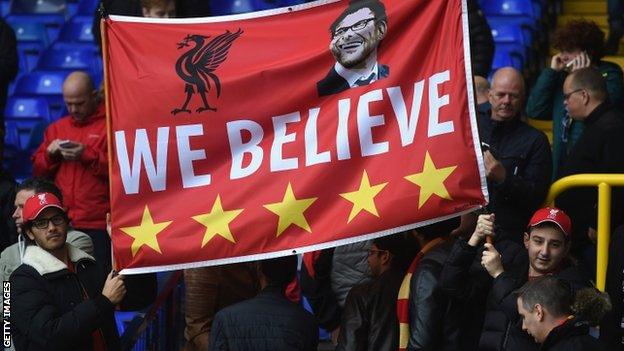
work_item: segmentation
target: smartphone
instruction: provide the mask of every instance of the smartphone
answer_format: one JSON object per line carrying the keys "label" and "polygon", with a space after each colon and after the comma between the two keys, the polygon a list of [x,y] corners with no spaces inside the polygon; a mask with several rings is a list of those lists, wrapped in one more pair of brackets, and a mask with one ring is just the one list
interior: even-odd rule
{"label": "smartphone", "polygon": [[64,140],[60,142],[59,146],[62,148],[72,148],[78,145],[74,142],[70,140]]}

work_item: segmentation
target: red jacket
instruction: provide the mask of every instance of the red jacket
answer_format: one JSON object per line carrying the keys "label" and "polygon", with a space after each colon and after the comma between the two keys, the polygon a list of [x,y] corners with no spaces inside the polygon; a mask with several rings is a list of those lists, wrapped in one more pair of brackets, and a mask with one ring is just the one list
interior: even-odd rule
{"label": "red jacket", "polygon": [[[48,126],[45,132],[43,141],[32,157],[34,176],[53,178],[56,184],[62,191],[64,204],[68,209],[68,214],[72,222],[73,227],[83,229],[106,229],[105,217],[110,208],[108,182],[108,167],[106,125],[104,105],[100,105],[92,116],[87,119],[85,123],[77,123],[70,116],[66,116]],[[84,144],[85,148],[79,161],[65,161],[60,157],[50,157],[47,152],[48,145],[56,139],[77,141]]]}

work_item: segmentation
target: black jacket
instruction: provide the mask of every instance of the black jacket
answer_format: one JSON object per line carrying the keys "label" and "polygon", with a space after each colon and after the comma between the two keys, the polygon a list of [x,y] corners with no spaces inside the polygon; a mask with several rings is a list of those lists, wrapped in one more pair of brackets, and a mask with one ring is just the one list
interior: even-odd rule
{"label": "black jacket", "polygon": [[354,286],[348,294],[343,313],[341,327],[336,351],[350,350],[387,351],[397,351],[399,343],[399,330],[396,306],[399,289],[405,274],[404,270],[391,268],[369,283]]}
{"label": "black jacket", "polygon": [[[517,308],[517,295],[515,291],[527,282],[528,276],[528,266],[526,264],[524,273],[518,276],[515,276],[506,272],[501,274],[494,280],[490,296],[490,300],[487,306],[496,306],[504,313],[505,321],[500,320],[488,326],[493,329],[498,326],[499,330],[502,323],[505,327],[501,350],[520,351],[538,350],[538,346],[530,336],[525,332],[521,330],[520,318]],[[566,267],[553,275],[570,283],[573,293],[583,288],[591,286],[589,279],[578,267],[566,261]],[[487,341],[482,338],[482,342]],[[487,323],[484,327],[488,327]]]}
{"label": "black jacket", "polygon": [[460,317],[463,310],[458,299],[449,298],[441,289],[439,281],[442,268],[451,250],[452,242],[447,242],[438,246],[423,256],[411,278],[410,283],[409,311],[410,321],[410,336],[407,350],[412,351],[420,350],[439,351],[461,350],[459,333],[460,327]]}
{"label": "black jacket", "polygon": [[[13,340],[17,351],[24,350],[30,351],[39,350],[92,350],[92,333],[97,330],[101,332],[109,350],[120,350],[119,339],[114,318],[114,305],[101,294],[103,281],[95,262],[91,256],[68,244],[69,256],[74,265],[76,273],[71,273],[66,265],[38,246],[32,245],[27,247],[23,259],[23,263],[11,275],[11,320]],[[82,294],[87,294],[86,300]]]}
{"label": "black jacket", "polygon": [[488,210],[495,214],[496,233],[499,238],[510,239],[522,244],[522,235],[531,216],[543,202],[550,186],[552,169],[551,152],[548,140],[544,133],[521,121],[518,117],[511,121],[502,123],[493,121],[490,116],[490,111],[479,113],[479,134],[482,142],[487,143],[493,156],[502,163],[506,171],[506,179],[500,184],[488,180],[488,188],[490,199]]}
{"label": "black jacket", "polygon": [[[7,24],[3,18],[0,18],[0,128],[4,129],[4,115],[9,83],[14,80],[18,72],[18,66],[17,43],[15,34],[12,28]],[[0,144],[2,144],[4,140],[0,140]]]}
{"label": "black jacket", "polygon": [[293,303],[286,298],[279,287],[268,286],[259,293],[256,297],[225,308],[217,313],[211,327],[209,350],[256,351],[316,351],[318,344],[318,327],[312,315],[304,311],[302,307]]}
{"label": "black jacket", "polygon": [[[571,151],[562,167],[560,177],[576,174],[587,173],[624,173],[624,119],[621,112],[604,103],[594,109],[584,122],[585,130]],[[559,196],[556,201],[557,206],[564,210],[570,217],[572,221],[575,241],[583,240],[587,243],[587,227],[596,229],[597,199],[597,191],[595,187],[577,188],[566,191]],[[612,229],[622,223],[622,216],[617,214],[624,213],[624,188],[613,188],[612,193],[612,224]]]}
{"label": "black jacket", "polygon": [[[490,295],[493,280],[480,264],[483,247],[471,247],[464,239],[459,239],[455,243],[443,268],[440,278],[440,284],[443,290],[450,296],[457,299],[461,299],[465,305],[465,311],[461,320],[460,338],[462,350],[498,350],[498,347],[491,347],[487,345],[499,345],[502,341],[506,327],[506,316]],[[505,240],[494,242],[496,250],[501,254],[503,267],[511,275],[518,276],[524,273],[528,264],[526,249],[513,241]]]}
{"label": "black jacket", "polygon": [[624,226],[620,226],[611,235],[609,246],[609,260],[607,268],[607,275],[605,291],[609,294],[612,305],[612,310],[607,313],[600,326],[600,339],[605,342],[611,345],[610,350],[617,351],[624,351],[624,255],[622,255],[622,247],[624,247]]}
{"label": "black jacket", "polygon": [[[12,215],[15,209],[14,205],[16,193],[16,184],[14,179],[2,170],[0,165],[0,252],[9,246],[17,242],[17,233],[14,218],[13,220]],[[0,152],[2,149],[0,146]]]}
{"label": "black jacket", "polygon": [[491,69],[494,53],[495,46],[490,27],[484,15],[481,10],[477,0],[468,0],[467,4],[468,8],[469,33],[470,37],[472,71],[473,75],[478,75],[487,78]]}
{"label": "black jacket", "polygon": [[585,322],[575,318],[567,321],[562,325],[555,328],[549,333],[540,350],[541,351],[602,351],[611,350],[607,346],[603,344],[596,339],[589,335],[589,325]]}
{"label": "black jacket", "polygon": [[370,271],[367,260],[368,250],[370,246],[370,241],[364,241],[322,250],[318,252],[305,254],[300,274],[301,292],[308,300],[321,327],[329,331],[336,329],[340,324],[342,310],[348,293],[354,285],[370,282],[371,278]]}

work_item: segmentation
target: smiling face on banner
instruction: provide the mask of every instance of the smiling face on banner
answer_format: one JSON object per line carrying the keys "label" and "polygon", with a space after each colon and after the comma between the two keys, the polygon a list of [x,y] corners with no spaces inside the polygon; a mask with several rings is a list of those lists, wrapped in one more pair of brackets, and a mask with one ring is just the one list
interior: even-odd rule
{"label": "smiling face on banner", "polygon": [[[368,7],[364,7],[348,15],[338,23],[332,34],[330,49],[336,60],[346,68],[364,68],[366,59],[376,51],[379,44],[385,34],[387,25],[385,20],[377,20],[372,10]],[[375,60],[377,55],[374,55]]]}

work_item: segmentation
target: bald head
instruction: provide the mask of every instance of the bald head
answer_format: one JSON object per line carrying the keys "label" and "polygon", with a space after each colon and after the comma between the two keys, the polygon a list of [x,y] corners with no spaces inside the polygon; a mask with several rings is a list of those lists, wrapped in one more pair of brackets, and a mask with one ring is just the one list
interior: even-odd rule
{"label": "bald head", "polygon": [[96,93],[93,82],[87,73],[81,71],[77,71],[68,75],[63,84],[62,91],[64,100],[68,110],[73,119],[80,122],[85,121],[88,117],[94,113],[97,108]]}
{"label": "bald head", "polygon": [[496,71],[492,80],[492,85],[488,96],[492,109],[492,113],[491,117],[493,120],[503,122],[512,120],[520,115],[524,100],[524,80],[522,74],[514,68],[510,67],[505,67]]}

